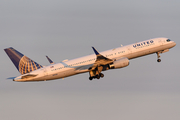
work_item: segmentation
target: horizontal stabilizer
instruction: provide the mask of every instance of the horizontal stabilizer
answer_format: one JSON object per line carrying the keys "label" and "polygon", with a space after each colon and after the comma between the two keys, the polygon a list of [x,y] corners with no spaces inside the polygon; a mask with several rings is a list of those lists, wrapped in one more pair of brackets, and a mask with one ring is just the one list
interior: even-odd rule
{"label": "horizontal stabilizer", "polygon": [[28,74],[23,76],[22,75],[21,79],[25,79],[35,77],[38,75],[30,74]]}
{"label": "horizontal stabilizer", "polygon": [[17,77],[8,77],[10,78],[6,78],[9,79],[15,79]]}

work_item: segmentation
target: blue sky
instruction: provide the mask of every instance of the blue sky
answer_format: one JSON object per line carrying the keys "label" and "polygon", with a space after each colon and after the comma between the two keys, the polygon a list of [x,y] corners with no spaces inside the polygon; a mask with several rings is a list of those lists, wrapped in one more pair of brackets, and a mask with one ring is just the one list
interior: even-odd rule
{"label": "blue sky", "polygon": [[[167,120],[171,119],[175,120],[179,120],[180,101],[179,62],[179,47],[180,15],[179,0],[139,0],[135,1],[131,0],[127,1],[123,0],[113,0],[109,1],[105,0],[93,0],[89,1],[85,0],[53,0],[49,1],[35,0],[28,1],[18,0],[14,1],[12,0],[6,1],[2,0],[0,6],[0,27],[0,38],[1,42],[0,46],[1,64],[0,73],[1,71],[0,90],[1,99],[0,102],[0,118],[4,120],[31,120],[42,119],[47,120],[51,119],[78,120],[98,120],[121,119],[130,120],[134,119],[143,120],[162,119]],[[14,82],[10,80],[6,80],[6,78],[20,75],[8,57],[3,50],[4,48],[13,47],[35,61],[42,65],[47,65],[49,64],[45,57],[46,54],[55,62],[59,62],[65,59],[71,59],[83,56],[89,54],[93,54],[92,45],[99,51],[103,51],[109,49],[118,47],[122,44],[125,45],[157,37],[167,37],[176,42],[176,47],[172,49],[167,53],[161,55],[162,63],[155,62],[157,58],[155,54],[131,60],[129,66],[122,69],[112,70],[104,72],[105,76],[103,79],[91,81],[88,80],[89,74],[87,73],[53,81],[24,83]]]}

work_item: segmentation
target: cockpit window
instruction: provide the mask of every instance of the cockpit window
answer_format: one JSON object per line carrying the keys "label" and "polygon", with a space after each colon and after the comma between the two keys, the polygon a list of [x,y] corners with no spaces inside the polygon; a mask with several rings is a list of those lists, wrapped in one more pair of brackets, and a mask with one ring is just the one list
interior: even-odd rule
{"label": "cockpit window", "polygon": [[169,42],[172,40],[168,39],[165,41]]}

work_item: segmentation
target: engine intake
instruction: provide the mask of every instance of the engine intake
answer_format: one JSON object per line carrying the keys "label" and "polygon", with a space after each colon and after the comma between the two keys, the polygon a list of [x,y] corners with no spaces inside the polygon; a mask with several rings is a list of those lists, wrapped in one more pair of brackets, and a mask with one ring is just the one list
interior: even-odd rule
{"label": "engine intake", "polygon": [[115,61],[111,64],[109,66],[110,69],[114,69],[121,68],[125,67],[129,65],[129,61],[128,58],[123,58],[119,59]]}

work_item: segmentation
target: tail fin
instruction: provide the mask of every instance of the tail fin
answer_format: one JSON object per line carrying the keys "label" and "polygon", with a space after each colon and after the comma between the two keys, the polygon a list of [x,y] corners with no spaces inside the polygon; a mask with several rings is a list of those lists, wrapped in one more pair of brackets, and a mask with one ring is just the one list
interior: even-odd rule
{"label": "tail fin", "polygon": [[25,56],[21,53],[14,49],[14,48],[11,47],[9,48],[4,49],[4,50],[7,54],[11,60],[13,62],[15,66],[21,74],[25,74],[38,69],[42,67],[42,66],[29,58]]}

